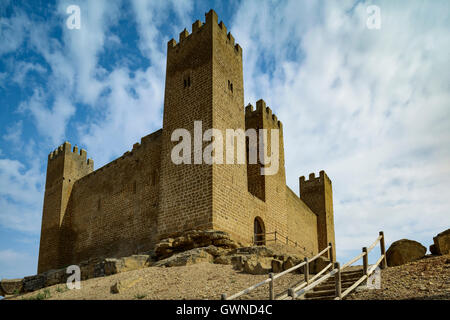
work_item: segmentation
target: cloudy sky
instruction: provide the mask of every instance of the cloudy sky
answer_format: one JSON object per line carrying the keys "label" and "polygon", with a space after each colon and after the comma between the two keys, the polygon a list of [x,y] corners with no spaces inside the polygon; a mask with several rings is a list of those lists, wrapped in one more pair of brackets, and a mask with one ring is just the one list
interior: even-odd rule
{"label": "cloudy sky", "polygon": [[[198,19],[204,21],[204,13],[213,8],[244,50],[245,104],[264,98],[284,125],[287,183],[298,194],[298,177],[324,169],[333,181],[335,221],[338,260],[345,262],[377,237],[379,230],[384,230],[388,244],[400,238],[414,239],[429,247],[434,235],[450,227],[450,13],[448,1],[183,1],[100,1],[19,1],[1,0],[0,8],[0,279],[36,274],[47,155],[65,140],[86,149],[98,168],[127,151],[142,137],[162,127],[166,43]],[[67,7],[74,4],[81,8],[81,26],[79,30],[66,28]],[[374,13],[366,8],[375,4],[380,10],[380,29],[369,29],[366,22]]]}

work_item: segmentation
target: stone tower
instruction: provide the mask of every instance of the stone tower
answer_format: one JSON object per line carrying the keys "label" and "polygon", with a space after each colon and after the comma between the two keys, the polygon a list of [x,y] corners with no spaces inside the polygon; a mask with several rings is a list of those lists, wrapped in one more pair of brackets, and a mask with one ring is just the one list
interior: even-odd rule
{"label": "stone tower", "polygon": [[87,158],[87,154],[85,150],[80,150],[75,146],[72,151],[70,142],[66,142],[48,155],[48,160],[43,213],[39,254],[38,273],[45,271],[59,264],[61,237],[63,236],[60,231],[66,209],[71,193],[75,181],[92,172],[94,164],[92,160]]}
{"label": "stone tower", "polygon": [[309,174],[309,180],[305,180],[304,176],[300,177],[300,198],[308,205],[311,210],[317,214],[317,228],[319,251],[323,249],[331,242],[333,245],[333,257],[336,258],[335,245],[334,223],[333,210],[332,187],[331,181],[323,170],[319,172],[319,177],[315,177],[314,173]]}
{"label": "stone tower", "polygon": [[[211,9],[206,15],[206,22],[195,21],[190,35],[186,29],[179,35],[179,44],[172,39],[168,44],[164,107],[161,173],[160,210],[158,221],[158,232],[161,237],[193,228],[209,229],[225,220],[232,218],[232,212],[246,212],[246,200],[241,196],[242,190],[247,190],[246,171],[246,164],[229,165],[225,164],[204,164],[201,154],[195,154],[192,147],[191,164],[174,164],[171,160],[171,151],[176,142],[171,142],[171,135],[174,130],[180,128],[187,129],[191,134],[193,147],[197,144],[202,145],[202,151],[210,142],[201,142],[202,134],[208,129],[214,128],[221,131],[224,138],[226,129],[245,129],[242,54],[241,46],[234,43],[234,39],[222,22],[218,23],[217,14]],[[194,133],[194,121],[201,121],[201,129]],[[230,186],[224,189],[223,185]],[[225,149],[223,158],[225,161]]]}

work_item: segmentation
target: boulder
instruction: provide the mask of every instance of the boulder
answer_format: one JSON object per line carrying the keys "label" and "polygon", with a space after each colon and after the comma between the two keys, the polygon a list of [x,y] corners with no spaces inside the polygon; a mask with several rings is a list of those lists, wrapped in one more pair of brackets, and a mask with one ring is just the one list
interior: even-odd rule
{"label": "boulder", "polygon": [[22,292],[23,290],[23,279],[2,279],[0,283],[0,291],[4,294],[0,294],[3,296],[8,295],[18,294]]}
{"label": "boulder", "polygon": [[231,258],[231,264],[232,264],[234,269],[237,270],[243,270],[245,262],[249,257],[244,255],[232,255]]}
{"label": "boulder", "polygon": [[168,239],[164,239],[155,245],[155,256],[158,258],[156,259],[161,259],[170,256],[173,252],[173,247],[172,245],[174,241],[174,239],[170,238],[166,238]]}
{"label": "boulder", "polygon": [[273,260],[272,258],[262,257],[257,257],[259,258],[252,257],[252,258],[245,260],[243,270],[246,273],[256,275],[267,274],[271,272],[272,270],[272,265],[271,261]]}
{"label": "boulder", "polygon": [[238,246],[233,240],[229,239],[217,239],[219,240],[214,240],[213,243],[216,247],[217,246],[230,249],[234,249],[238,247]]}
{"label": "boulder", "polygon": [[232,253],[237,254],[252,255],[262,257],[273,257],[274,255],[274,251],[269,248],[265,246],[253,246],[249,247],[241,247],[231,251]]}
{"label": "boulder", "polygon": [[[176,253],[198,248],[208,247],[210,246],[217,247],[221,249],[234,249],[238,247],[238,244],[232,240],[226,232],[214,230],[192,230],[185,232],[180,235],[161,240],[155,247],[154,253],[157,260],[165,259]],[[213,255],[221,255],[222,253],[212,247],[211,250],[214,250]]]}
{"label": "boulder", "polygon": [[[288,256],[286,260],[284,261],[283,266],[283,270],[287,270],[302,262],[302,261],[303,260],[296,256]],[[298,272],[300,272],[302,268],[300,268],[299,267]]]}
{"label": "boulder", "polygon": [[126,291],[131,288],[143,280],[142,279],[140,276],[139,278],[122,280],[115,282],[110,288],[110,292],[114,294],[121,293],[125,292]]}
{"label": "boulder", "polygon": [[205,262],[213,262],[214,257],[205,250],[205,248],[196,248],[187,251],[175,254],[165,259],[156,262],[153,266],[158,267],[164,267],[183,266],[195,264]]}
{"label": "boulder", "polygon": [[120,258],[121,259],[113,258],[108,258],[103,261],[103,267],[105,275],[110,275],[118,273],[130,271],[145,268],[151,265],[151,260],[149,255],[132,255],[132,256]]}
{"label": "boulder", "polygon": [[425,256],[427,249],[422,245],[418,242],[412,240],[404,239],[393,242],[386,253],[386,257],[388,266],[395,266],[402,265],[409,262],[417,260]]}
{"label": "boulder", "polygon": [[271,262],[272,270],[274,273],[278,273],[283,271],[283,262],[282,260],[274,259]]}
{"label": "boulder", "polygon": [[239,270],[243,268],[243,263],[246,258],[244,255],[230,254],[226,254],[215,257],[213,262],[216,264],[231,265],[236,265],[235,269]]}
{"label": "boulder", "polygon": [[206,253],[207,252],[215,257],[222,256],[229,252],[225,249],[220,247],[213,246],[215,245],[211,245],[205,248]]}
{"label": "boulder", "polygon": [[[433,238],[435,250],[435,254],[442,255],[449,254],[450,252],[450,228],[445,231],[440,233]],[[431,248],[430,246],[430,250],[431,252]]]}
{"label": "boulder", "polygon": [[433,243],[432,245],[430,245],[429,249],[431,254],[434,255],[438,255],[438,252],[436,247]]}

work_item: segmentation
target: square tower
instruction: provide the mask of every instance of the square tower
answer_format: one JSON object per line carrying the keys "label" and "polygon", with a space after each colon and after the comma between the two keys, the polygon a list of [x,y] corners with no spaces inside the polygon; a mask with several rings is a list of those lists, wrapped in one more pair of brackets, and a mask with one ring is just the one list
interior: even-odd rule
{"label": "square tower", "polygon": [[[237,223],[227,223],[228,220],[236,221],[246,213],[246,200],[242,193],[247,189],[247,169],[245,164],[225,164],[226,151],[223,147],[223,164],[206,164],[203,159],[203,151],[211,142],[202,140],[204,131],[213,128],[220,131],[225,143],[226,129],[245,129],[242,56],[242,50],[222,22],[218,23],[217,14],[211,9],[206,15],[206,22],[195,21],[190,35],[186,29],[180,33],[179,43],[172,39],[168,42],[164,107],[161,161],[161,182],[158,224],[158,233],[160,238],[194,228],[210,229],[219,228],[234,234],[240,234],[243,230],[237,230]],[[174,164],[171,158],[172,148],[180,142],[170,140],[175,129],[186,129],[191,135],[191,164]],[[194,149],[194,145],[202,145],[201,154]],[[200,130],[194,130],[194,122],[201,123]]]}

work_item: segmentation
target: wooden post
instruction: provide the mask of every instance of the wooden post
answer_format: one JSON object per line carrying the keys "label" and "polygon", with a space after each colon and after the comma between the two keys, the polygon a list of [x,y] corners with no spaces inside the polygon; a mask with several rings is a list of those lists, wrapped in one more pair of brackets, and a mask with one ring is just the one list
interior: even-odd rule
{"label": "wooden post", "polygon": [[306,263],[305,266],[305,283],[306,281],[308,285],[309,284],[310,272],[309,258],[307,257],[304,259]]}
{"label": "wooden post", "polygon": [[288,237],[287,235],[286,240],[286,244],[288,245],[289,244],[288,240],[289,242]]}
{"label": "wooden post", "polygon": [[331,241],[329,244],[330,249],[329,247],[329,258],[331,263],[333,263],[333,247]]}
{"label": "wooden post", "polygon": [[221,300],[226,300],[227,298],[227,294],[223,293],[221,296]]}
{"label": "wooden post", "polygon": [[297,240],[295,243],[295,247],[297,247]]}
{"label": "wooden post", "polygon": [[368,273],[368,256],[367,247],[363,247],[362,250],[365,254],[363,257],[363,265],[364,275],[367,275]]}
{"label": "wooden post", "polygon": [[276,245],[277,237],[277,231],[275,231],[274,234],[274,238],[275,240],[274,241]]}
{"label": "wooden post", "polygon": [[271,280],[269,283],[269,300],[274,300],[274,277],[273,273],[269,273],[269,277]]}
{"label": "wooden post", "polygon": [[335,275],[335,293],[336,297],[342,298],[341,297],[341,288],[342,290],[341,283],[341,274],[339,261],[334,264],[334,268],[337,269],[337,273]]}
{"label": "wooden post", "polygon": [[386,254],[385,249],[385,244],[384,233],[385,232],[381,231],[379,233],[381,237],[380,242],[381,255],[385,255],[384,256],[381,262],[380,267],[381,269],[385,269],[387,266]]}

